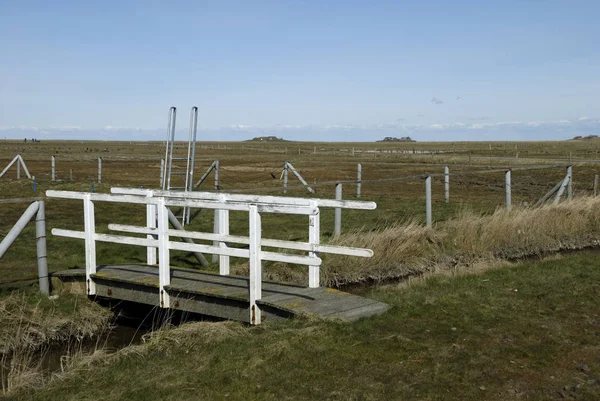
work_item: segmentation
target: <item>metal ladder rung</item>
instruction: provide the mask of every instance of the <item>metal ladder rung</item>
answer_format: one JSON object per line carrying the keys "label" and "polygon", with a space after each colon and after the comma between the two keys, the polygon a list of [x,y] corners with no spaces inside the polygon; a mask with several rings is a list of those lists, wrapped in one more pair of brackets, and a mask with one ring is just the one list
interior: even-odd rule
{"label": "metal ladder rung", "polygon": [[187,187],[183,186],[173,186],[168,189],[184,189]]}
{"label": "metal ladder rung", "polygon": [[191,158],[183,157],[173,157],[172,160],[191,160]]}
{"label": "metal ladder rung", "polygon": [[187,174],[187,172],[171,172],[171,175],[183,175]]}

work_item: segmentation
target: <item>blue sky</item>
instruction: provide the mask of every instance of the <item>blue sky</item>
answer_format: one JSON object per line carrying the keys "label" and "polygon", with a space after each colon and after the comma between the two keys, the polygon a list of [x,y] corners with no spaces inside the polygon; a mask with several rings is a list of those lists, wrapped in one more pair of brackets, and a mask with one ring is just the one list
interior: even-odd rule
{"label": "blue sky", "polygon": [[411,136],[419,140],[502,140],[561,139],[583,134],[600,134],[600,43],[600,1],[510,1],[292,1],[99,1],[0,1],[0,137],[119,139],[163,139],[169,106],[178,106],[181,138],[187,129],[189,109],[196,104],[200,110],[201,137],[207,140],[237,140],[273,134],[296,140],[376,140],[384,136]]}

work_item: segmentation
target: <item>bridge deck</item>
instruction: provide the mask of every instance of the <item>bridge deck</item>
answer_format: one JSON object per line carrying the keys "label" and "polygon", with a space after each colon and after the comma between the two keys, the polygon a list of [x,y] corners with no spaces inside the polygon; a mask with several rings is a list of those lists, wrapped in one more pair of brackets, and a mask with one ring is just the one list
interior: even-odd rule
{"label": "bridge deck", "polygon": [[[327,318],[337,318],[348,321],[382,313],[390,307],[386,304],[330,288],[309,288],[276,282],[262,281],[262,299],[257,302],[263,312],[263,320],[274,320],[304,314],[313,314]],[[217,274],[182,268],[171,268],[171,283],[166,289],[170,295],[172,308],[235,320],[249,321],[248,305],[249,301],[248,278],[240,276],[222,276]],[[99,267],[93,278],[97,286],[97,295],[105,297],[158,305],[158,270],[156,266],[140,265],[108,265]],[[52,274],[64,281],[85,281],[85,269],[69,269]]]}

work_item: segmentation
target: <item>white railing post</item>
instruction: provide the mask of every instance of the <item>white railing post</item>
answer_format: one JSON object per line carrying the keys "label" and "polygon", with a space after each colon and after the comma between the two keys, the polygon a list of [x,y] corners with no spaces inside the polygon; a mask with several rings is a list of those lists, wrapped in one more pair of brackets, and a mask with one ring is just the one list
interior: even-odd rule
{"label": "white railing post", "polygon": [[445,166],[444,169],[444,185],[445,203],[449,203],[450,195],[450,177],[449,166]]}
{"label": "white railing post", "polygon": [[431,181],[431,177],[427,175],[425,182],[426,204],[426,225],[428,228],[432,227],[432,204]]}
{"label": "white railing post", "polygon": [[[356,197],[359,198],[360,198],[361,194],[362,180],[362,164],[360,163],[358,163],[357,168],[357,178]],[[353,150],[353,154],[352,154],[354,157],[354,147]]]}
{"label": "white railing post", "polygon": [[506,208],[507,210],[511,210],[512,205],[511,184],[511,170],[507,170],[505,173],[505,202]]}
{"label": "white railing post", "polygon": [[[229,210],[218,210],[218,235],[229,235]],[[221,275],[230,275],[230,256],[226,255],[219,255],[219,271]],[[227,242],[220,241],[218,244],[219,248],[227,248]]]}
{"label": "white railing post", "polygon": [[96,273],[96,255],[95,232],[95,226],[94,203],[92,202],[90,194],[86,194],[83,199],[84,219],[85,241],[86,271],[86,286],[88,295],[96,295],[96,289],[95,284],[91,277],[92,275]]}
{"label": "white railing post", "polygon": [[[214,209],[213,212],[214,216],[213,223],[213,232],[214,234],[218,234],[220,229],[219,220],[220,215],[218,209]],[[217,254],[212,254],[211,262],[216,264],[219,260],[219,255]],[[213,246],[218,247],[219,245],[219,241],[215,240],[214,242],[213,240]]]}
{"label": "white railing post", "polygon": [[17,159],[17,180],[20,180],[21,176],[21,163],[20,159],[21,158]]}
{"label": "white railing post", "polygon": [[261,252],[261,217],[255,204],[251,204],[249,208],[249,277],[250,323],[254,325],[261,323],[261,313],[260,309],[256,303],[256,301],[261,299],[262,287],[261,260],[260,256]]}
{"label": "white railing post", "polygon": [[[317,208],[316,214],[309,216],[309,244],[314,245],[320,245],[320,210]],[[309,266],[309,288],[318,288],[320,285],[320,266]],[[319,255],[315,252],[309,252],[309,257],[318,257]],[[316,207],[316,203],[312,203],[312,206]]]}
{"label": "white railing post", "polygon": [[170,305],[169,295],[163,287],[170,285],[170,262],[169,239],[168,231],[169,227],[168,212],[164,199],[160,198],[157,202],[156,209],[157,207],[158,225],[157,223],[159,270],[159,285],[160,307],[163,308],[168,308]]}
{"label": "white railing post", "polygon": [[55,181],[56,177],[55,171],[55,156],[52,156],[51,159],[51,180],[54,181]]}
{"label": "white railing post", "polygon": [[[152,204],[148,204],[146,207],[146,228],[156,228],[157,210],[156,205]],[[148,246],[147,249],[147,265],[155,265],[157,262],[157,248]],[[146,237],[153,240],[154,236],[150,234]],[[151,198],[153,195],[152,193],[148,193],[147,197]]]}

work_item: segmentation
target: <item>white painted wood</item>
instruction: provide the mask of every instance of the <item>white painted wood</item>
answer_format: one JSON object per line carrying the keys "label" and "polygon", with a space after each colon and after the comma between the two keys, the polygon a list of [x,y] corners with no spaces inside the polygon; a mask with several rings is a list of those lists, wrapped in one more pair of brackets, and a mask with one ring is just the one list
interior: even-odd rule
{"label": "white painted wood", "polygon": [[91,278],[91,275],[96,273],[96,250],[94,234],[95,234],[95,223],[94,204],[91,198],[91,194],[89,194],[83,199],[84,219],[85,241],[86,271],[86,286],[88,295],[96,295],[96,287],[94,282]]}
{"label": "white painted wood", "polygon": [[158,249],[159,261],[159,285],[160,305],[162,308],[166,308],[170,307],[170,302],[169,295],[164,287],[170,285],[170,263],[169,240],[169,236],[168,231],[169,227],[168,214],[168,210],[163,199],[159,198],[156,206],[157,208]]}
{"label": "white painted wood", "polygon": [[[215,234],[219,234],[218,229],[219,231],[219,214],[217,209],[216,208],[213,212],[213,233]],[[215,253],[212,254],[212,260],[211,258],[212,263],[217,263],[218,261],[219,255]],[[219,243],[218,240],[213,240],[213,246],[217,248]]]}
{"label": "white painted wood", "polygon": [[[351,256],[362,257],[373,257],[373,251],[369,249],[338,246],[281,240],[263,238],[260,246],[265,247],[287,249],[311,252],[318,252]],[[168,229],[169,236],[219,242],[219,241],[249,245],[249,237],[229,235],[223,235],[208,233],[184,231],[182,230]],[[144,234],[152,234],[156,235],[157,230],[144,227],[128,225],[114,224],[109,224],[108,227],[111,230],[131,233]]]}
{"label": "white painted wood", "polygon": [[[221,236],[225,235],[229,235],[229,210],[218,210],[219,215],[218,224],[218,234]],[[219,255],[219,270],[221,275],[230,275],[230,257],[226,255]],[[227,248],[226,242],[222,241],[217,243],[220,248]]]}
{"label": "white painted wood", "polygon": [[[377,206],[375,202],[367,201],[344,200],[338,201],[331,199],[322,199],[318,198],[314,199],[294,197],[237,194],[206,192],[202,192],[198,191],[189,193],[172,191],[158,191],[154,191],[154,195],[169,198],[183,198],[205,200],[220,200],[219,196],[222,195],[225,201],[238,202],[246,202],[255,203],[258,205],[263,204],[282,205],[309,206],[313,200],[317,207],[321,207],[364,210],[374,210]],[[136,188],[111,187],[111,193],[118,194],[145,196],[149,190]]]}
{"label": "white painted wood", "polygon": [[261,312],[259,307],[255,301],[262,299],[262,279],[261,274],[262,270],[261,261],[261,226],[261,217],[256,205],[250,205],[249,216],[249,236],[250,240],[249,253],[249,279],[250,323],[256,325],[261,323]]}
{"label": "white painted wood", "polygon": [[[316,213],[318,214],[309,216],[309,242],[312,246],[320,243],[320,214]],[[320,285],[320,269],[319,265],[309,265],[309,288],[318,288]],[[309,252],[309,257],[319,257],[318,253],[314,252]]]}
{"label": "white painted wood", "polygon": [[300,174],[293,166],[290,162],[287,163],[288,167],[292,172],[298,179],[306,188],[310,193],[314,193],[315,191],[309,186],[305,180]]}
{"label": "white painted wood", "polygon": [[[147,228],[156,231],[156,220],[157,216],[156,205],[146,205],[146,224]],[[157,262],[157,247],[147,247],[147,264],[151,265],[155,265]],[[154,238],[152,234],[147,234],[147,239],[152,239]]]}

